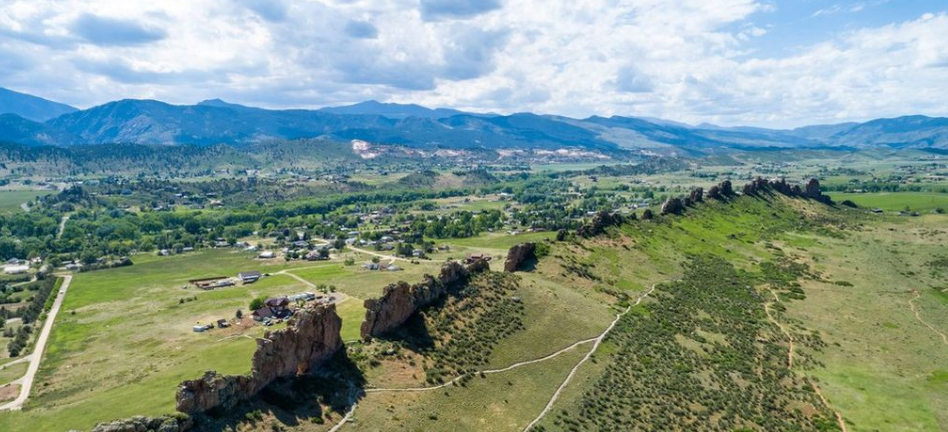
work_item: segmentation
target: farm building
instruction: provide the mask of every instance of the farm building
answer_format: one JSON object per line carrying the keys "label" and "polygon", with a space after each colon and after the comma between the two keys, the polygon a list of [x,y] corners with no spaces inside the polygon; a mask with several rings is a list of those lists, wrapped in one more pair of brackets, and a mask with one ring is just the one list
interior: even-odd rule
{"label": "farm building", "polygon": [[243,272],[238,273],[238,278],[245,284],[251,283],[255,282],[262,277],[262,272],[254,270],[255,271],[251,271]]}
{"label": "farm building", "polygon": [[259,258],[264,259],[271,259],[276,257],[276,253],[272,251],[264,251],[259,254]]}
{"label": "farm building", "polygon": [[222,276],[215,276],[206,278],[192,279],[188,281],[190,283],[201,289],[210,290],[221,287],[232,286],[234,285],[234,281],[226,277]]}

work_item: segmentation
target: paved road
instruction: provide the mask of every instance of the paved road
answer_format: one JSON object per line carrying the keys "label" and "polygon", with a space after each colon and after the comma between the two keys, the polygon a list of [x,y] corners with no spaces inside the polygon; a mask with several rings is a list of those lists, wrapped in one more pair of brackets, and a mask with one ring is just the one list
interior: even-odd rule
{"label": "paved road", "polygon": [[21,378],[13,382],[21,385],[20,394],[14,401],[0,406],[0,411],[7,410],[19,410],[27,400],[35,379],[53,324],[63,302],[67,290],[70,284],[72,277],[71,275],[64,275],[64,280],[59,292],[53,293],[57,296],[49,313],[39,336],[36,342],[33,352],[29,357],[30,361],[26,374]]}

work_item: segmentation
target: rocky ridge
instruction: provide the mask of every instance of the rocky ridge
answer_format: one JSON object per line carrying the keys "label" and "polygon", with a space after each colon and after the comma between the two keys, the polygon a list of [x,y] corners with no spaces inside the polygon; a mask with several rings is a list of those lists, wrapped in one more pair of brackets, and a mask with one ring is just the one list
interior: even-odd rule
{"label": "rocky ridge", "polygon": [[426,274],[422,282],[412,285],[403,281],[385,286],[382,297],[365,300],[366,315],[361,327],[361,338],[367,339],[381,335],[390,331],[404,323],[411,315],[419,309],[432,303],[445,295],[450,287],[464,283],[474,274],[489,270],[489,264],[484,260],[475,260],[466,267],[455,261],[446,262],[442,267],[438,278]]}
{"label": "rocky ridge", "polygon": [[289,320],[287,328],[273,332],[266,332],[263,338],[257,339],[257,347],[252,360],[252,367],[250,375],[229,376],[221,375],[214,371],[208,371],[200,379],[184,381],[180,384],[176,396],[176,406],[178,411],[189,414],[204,413],[213,409],[229,409],[241,402],[248,400],[277,378],[295,376],[312,370],[333,356],[343,345],[340,333],[342,321],[338,315],[334,304],[312,306],[302,310]]}

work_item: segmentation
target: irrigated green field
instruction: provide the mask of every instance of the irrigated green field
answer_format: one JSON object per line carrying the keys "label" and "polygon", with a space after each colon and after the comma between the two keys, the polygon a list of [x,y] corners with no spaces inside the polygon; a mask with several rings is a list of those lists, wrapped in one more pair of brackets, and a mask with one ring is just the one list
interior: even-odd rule
{"label": "irrigated green field", "polygon": [[948,194],[924,192],[883,192],[881,193],[838,193],[830,194],[836,201],[850,200],[860,206],[868,208],[880,208],[887,211],[901,211],[906,210],[922,212],[929,212],[937,209],[948,210]]}
{"label": "irrigated green field", "polygon": [[51,193],[51,191],[39,190],[4,190],[0,192],[0,213],[6,213],[19,212],[23,211],[21,205],[34,199],[37,197],[47,195]]}

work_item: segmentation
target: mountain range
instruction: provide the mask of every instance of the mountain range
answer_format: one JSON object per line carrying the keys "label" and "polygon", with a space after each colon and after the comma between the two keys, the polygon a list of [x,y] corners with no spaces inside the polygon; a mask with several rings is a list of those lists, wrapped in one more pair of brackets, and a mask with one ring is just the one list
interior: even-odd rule
{"label": "mountain range", "polygon": [[228,103],[218,99],[204,101],[194,105],[175,105],[153,100],[120,100],[83,110],[32,96],[0,88],[0,141],[31,145],[70,146],[88,144],[128,143],[163,145],[206,145],[223,144],[240,146],[272,141],[303,139],[320,137],[338,140],[361,140],[381,144],[396,144],[407,147],[459,149],[547,149],[576,148],[608,154],[643,152],[666,154],[707,154],[731,149],[746,150],[781,148],[874,148],[874,147],[948,150],[948,118],[911,116],[865,122],[810,126],[787,130],[741,127],[722,127],[706,124],[695,126],[659,119],[615,116],[578,119],[554,115],[473,113],[450,109],[369,101],[353,105],[309,110],[301,109],[273,110]]}

